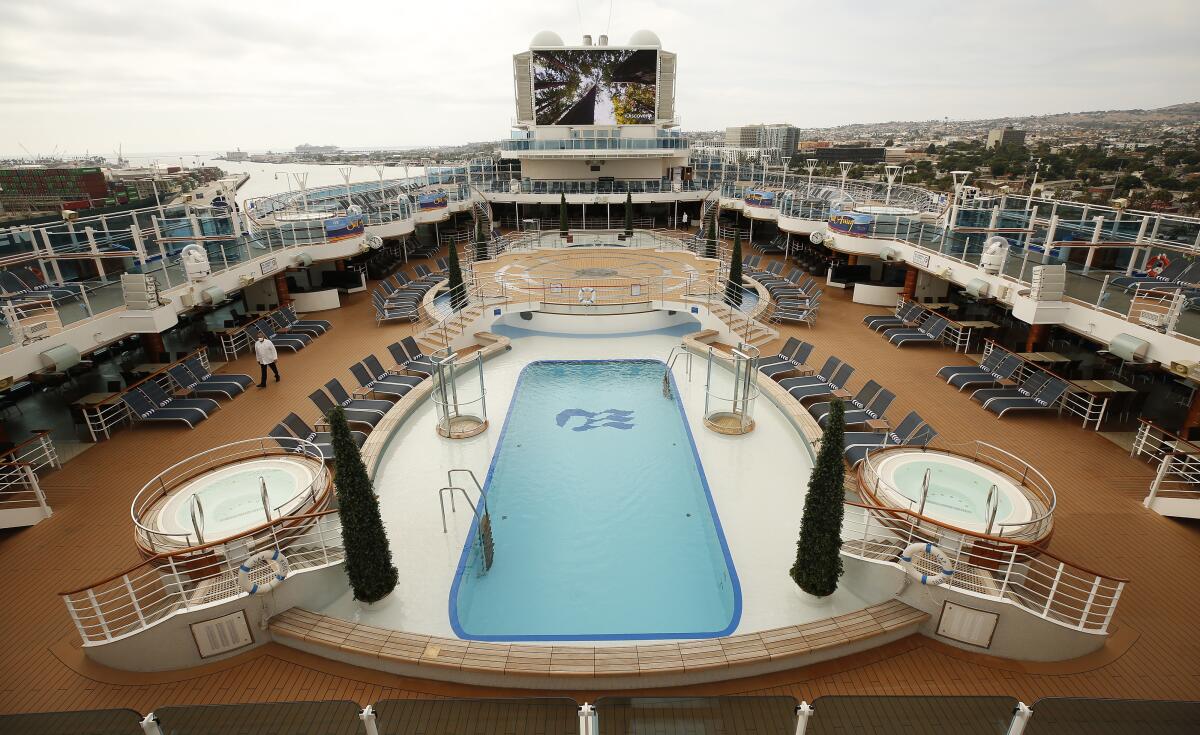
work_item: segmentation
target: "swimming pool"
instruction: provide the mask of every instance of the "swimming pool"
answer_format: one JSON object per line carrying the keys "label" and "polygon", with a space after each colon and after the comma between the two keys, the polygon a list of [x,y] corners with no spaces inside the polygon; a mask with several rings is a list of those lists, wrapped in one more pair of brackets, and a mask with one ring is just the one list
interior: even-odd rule
{"label": "swimming pool", "polygon": [[665,398],[661,384],[666,366],[659,360],[546,360],[529,363],[521,373],[485,484],[495,547],[493,567],[484,573],[474,524],[467,538],[449,595],[451,626],[459,637],[480,640],[569,640],[703,638],[729,634],[736,628],[742,607],[739,582],[676,388]]}

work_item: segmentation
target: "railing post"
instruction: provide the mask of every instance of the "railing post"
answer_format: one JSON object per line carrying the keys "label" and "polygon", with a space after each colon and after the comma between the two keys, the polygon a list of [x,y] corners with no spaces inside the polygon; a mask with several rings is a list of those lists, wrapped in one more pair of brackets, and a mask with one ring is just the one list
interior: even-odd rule
{"label": "railing post", "polygon": [[183,589],[183,584],[176,567],[173,555],[168,555],[167,559],[169,568],[171,572],[173,583],[176,589],[176,593],[182,602],[185,611],[189,609],[189,605],[187,597]]}
{"label": "railing post", "polygon": [[99,621],[105,638],[111,640],[111,632],[100,608],[93,589],[89,588],[87,591],[87,595],[92,607],[95,612],[97,620]]}
{"label": "railing post", "polygon": [[1100,578],[1097,574],[1094,578],[1078,627],[1082,630],[1086,628],[1086,623],[1098,591]]}
{"label": "railing post", "polygon": [[151,712],[139,723],[143,731],[147,735],[164,735],[153,712]]}
{"label": "railing post", "polygon": [[69,615],[76,626],[82,641],[87,642],[89,639],[84,626],[77,613],[73,601],[69,595],[64,595],[63,599],[68,611]]}
{"label": "railing post", "polygon": [[1029,706],[1019,701],[1014,711],[1012,720],[1006,732],[1006,735],[1022,735],[1029,719],[1031,718],[1033,711]]}
{"label": "railing post", "polygon": [[1110,601],[1103,621],[1101,625],[1100,632],[1106,632],[1113,616],[1119,599],[1123,590],[1124,582],[1118,582],[1116,589]]}
{"label": "railing post", "polygon": [[139,603],[131,583],[127,574],[123,574],[122,578],[124,585],[129,596],[133,607],[142,628],[146,627],[146,621]]}
{"label": "railing post", "polygon": [[797,722],[796,724],[795,735],[804,735],[810,718],[812,717],[814,710],[806,701],[802,701],[796,708]]}
{"label": "railing post", "polygon": [[1047,594],[1045,604],[1041,616],[1044,618],[1048,617],[1050,607],[1062,577],[1064,567],[1064,563],[1060,561],[1051,588]]}
{"label": "railing post", "polygon": [[1144,507],[1151,509],[1171,464],[1174,456],[1170,453],[1166,453],[1162,461],[1150,488],[1149,494],[1145,499],[1143,503]]}
{"label": "railing post", "polygon": [[595,708],[586,701],[578,710],[579,726],[579,735],[596,735],[598,732],[597,714]]}
{"label": "railing post", "polygon": [[372,705],[368,705],[359,713],[359,717],[363,724],[366,735],[379,735],[375,714]]}

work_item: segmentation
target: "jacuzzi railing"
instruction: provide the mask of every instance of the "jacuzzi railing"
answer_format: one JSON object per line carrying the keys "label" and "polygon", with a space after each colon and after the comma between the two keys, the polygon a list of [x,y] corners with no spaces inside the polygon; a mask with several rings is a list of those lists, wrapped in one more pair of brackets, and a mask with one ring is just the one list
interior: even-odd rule
{"label": "jacuzzi railing", "polygon": [[60,594],[84,644],[102,643],[140,632],[178,613],[215,605],[247,594],[239,584],[239,567],[257,552],[278,548],[287,558],[290,576],[341,562],[344,558],[340,518],[336,509],[281,518],[234,538],[155,555],[124,571],[95,583]]}
{"label": "jacuzzi railing", "polygon": [[[1033,509],[1033,517],[1027,521],[996,523],[981,535],[1026,542],[1035,542],[1048,536],[1052,528],[1056,497],[1053,487],[1040,471],[1015,455],[985,442],[977,440],[960,446],[967,447],[965,451],[939,447],[937,451],[968,459],[1004,474],[1025,491]],[[880,489],[887,488],[891,496],[908,498],[910,502],[909,511],[917,514],[918,499],[913,499],[894,485],[883,480],[878,470],[879,457],[900,452],[926,452],[926,447],[886,446],[874,451],[869,451],[859,469],[861,482],[876,499],[881,498]],[[936,524],[932,518],[917,516]]]}
{"label": "jacuzzi railing", "polygon": [[[157,503],[166,495],[206,472],[237,462],[258,458],[294,458],[299,455],[315,460],[318,468],[312,481],[299,489],[295,495],[271,509],[276,513],[307,494],[310,499],[305,509],[322,508],[326,505],[332,485],[331,474],[315,444],[296,439],[297,450],[285,449],[269,438],[239,440],[192,456],[167,468],[141,488],[132,500],[130,513],[135,530],[135,540],[144,554],[156,554],[163,552],[179,553],[178,549],[213,543],[222,543],[232,539],[204,539],[202,527],[198,537],[196,532],[168,532],[152,527],[145,522]],[[273,520],[263,517],[263,523]]]}
{"label": "jacuzzi railing", "polygon": [[938,547],[951,559],[954,572],[943,585],[963,594],[998,600],[1015,605],[1034,615],[1077,630],[1096,633],[1106,633],[1127,580],[1098,573],[1062,559],[1035,545],[1006,538],[977,534],[923,517],[909,510],[846,502],[842,532],[841,553],[876,563],[899,564],[900,553],[911,543],[928,543]]}

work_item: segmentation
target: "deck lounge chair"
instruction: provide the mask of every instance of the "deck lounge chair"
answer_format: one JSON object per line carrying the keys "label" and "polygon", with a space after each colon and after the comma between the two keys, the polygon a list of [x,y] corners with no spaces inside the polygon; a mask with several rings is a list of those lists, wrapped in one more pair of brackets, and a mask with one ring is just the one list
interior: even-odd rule
{"label": "deck lounge chair", "polygon": [[994,348],[981,360],[979,364],[966,366],[958,365],[944,366],[935,374],[950,383],[951,379],[960,375],[988,377],[1008,353],[1000,348]]}
{"label": "deck lounge chair", "polygon": [[254,379],[249,375],[233,373],[226,373],[214,374],[209,369],[205,368],[199,357],[186,358],[184,364],[195,377],[202,382],[223,383],[233,383],[239,386],[244,390],[254,383]]}
{"label": "deck lounge chair", "polygon": [[355,398],[348,393],[337,378],[333,378],[324,384],[325,389],[336,403],[347,409],[375,411],[385,414],[392,408],[394,402],[386,400]]}
{"label": "deck lounge chair", "polygon": [[991,373],[985,374],[981,371],[977,373],[960,373],[951,377],[948,382],[952,386],[956,387],[960,392],[967,387],[992,386],[998,386],[1004,381],[1010,379],[1023,362],[1020,357],[1006,353]]}
{"label": "deck lounge chair", "polygon": [[971,394],[971,400],[978,402],[986,407],[989,401],[999,398],[1018,398],[1032,396],[1042,389],[1052,378],[1049,374],[1039,370],[1034,370],[1019,384],[993,388],[984,388],[978,389]]}
{"label": "deck lounge chair", "polygon": [[781,387],[788,389],[796,387],[821,384],[828,381],[841,364],[841,360],[831,355],[814,375],[790,378],[785,378],[778,381]]}
{"label": "deck lounge chair", "polygon": [[890,343],[897,347],[902,347],[906,345],[938,343],[942,342],[942,335],[950,323],[943,317],[937,317],[911,332],[900,330],[889,330],[884,333]]}
{"label": "deck lounge chair", "polygon": [[411,335],[402,339],[399,343],[408,357],[408,362],[404,365],[404,369],[413,372],[423,372],[427,375],[431,375],[435,367],[435,362],[430,356],[425,354]]}
{"label": "deck lounge chair", "polygon": [[332,326],[331,322],[325,320],[311,319],[300,319],[297,314],[293,305],[288,305],[282,308],[280,312],[290,325],[319,329],[322,334],[331,330]]}
{"label": "deck lounge chair", "polygon": [[270,318],[257,320],[252,326],[263,334],[278,348],[283,348],[296,352],[311,343],[311,337],[299,334],[278,334],[274,328]]}
{"label": "deck lounge chair", "polygon": [[379,291],[375,289],[372,293],[372,303],[375,311],[377,324],[387,321],[400,320],[415,321],[418,317],[418,312],[416,306],[406,306],[390,305]]}
{"label": "deck lounge chair", "polygon": [[167,371],[172,380],[180,389],[199,396],[207,395],[220,396],[231,399],[246,390],[235,382],[205,382],[195,377],[183,363],[169,367]]}
{"label": "deck lounge chair", "polygon": [[869,315],[863,319],[864,325],[877,332],[884,329],[901,328],[908,326],[914,326],[920,321],[924,311],[919,305],[911,300],[898,307],[894,315]]}
{"label": "deck lounge chair", "polygon": [[414,387],[422,382],[426,376],[419,377],[406,375],[400,375],[392,371],[385,369],[378,359],[372,354],[368,354],[361,362],[375,380],[385,380],[398,383],[406,384]]}
{"label": "deck lounge chair", "polygon": [[282,312],[276,311],[267,316],[276,330],[278,334],[286,336],[303,336],[308,337],[310,341],[322,335],[324,332],[314,327],[304,327],[293,325],[283,316]]}
{"label": "deck lounge chair", "polygon": [[[759,365],[760,374],[773,379],[779,376],[799,370],[806,369],[806,361],[813,350],[813,345],[796,339],[797,344],[788,359],[776,360],[765,365]],[[779,355],[773,357],[783,357],[787,353],[787,343]],[[794,338],[788,338],[790,343]],[[767,358],[770,360],[775,358]]]}
{"label": "deck lounge chair", "polygon": [[[359,409],[343,406],[347,422],[361,424],[374,428],[383,417],[384,412],[371,409]],[[322,414],[327,417],[337,406],[323,390],[319,389],[309,394],[309,398]]]}
{"label": "deck lounge chair", "polygon": [[819,313],[819,303],[806,306],[791,304],[782,304],[772,312],[770,317],[773,322],[783,322],[804,323],[811,329],[814,324]]}
{"label": "deck lounge chair", "polygon": [[1056,403],[1065,393],[1068,387],[1064,381],[1052,378],[1044,384],[1040,390],[1032,396],[995,398],[987,402],[984,406],[987,410],[996,413],[998,417],[1002,417],[1006,412],[1016,410],[1044,410],[1053,409]]}
{"label": "deck lounge chair", "polygon": [[845,448],[844,455],[852,467],[856,466],[873,450],[888,446],[902,445],[907,446],[927,446],[938,433],[923,421],[917,412],[911,411],[896,428],[889,432],[847,432],[844,436],[843,443]]}
{"label": "deck lounge chair", "polygon": [[180,398],[169,395],[156,380],[148,380],[139,385],[139,389],[154,403],[161,408],[171,407],[184,409],[191,408],[199,410],[207,417],[219,409],[220,405],[217,401],[207,398]]}
{"label": "deck lounge chair", "polygon": [[[852,398],[845,402],[845,407],[847,411],[857,410],[865,408],[868,403],[873,400],[882,388],[878,382],[872,379],[867,381],[856,393]],[[832,402],[819,402],[808,407],[808,411],[819,423],[832,409]]]}
{"label": "deck lounge chair", "polygon": [[[332,444],[332,434],[328,432],[316,432],[309,426],[295,413],[289,413],[269,434],[280,446],[293,451],[300,451],[305,447],[294,440],[298,438],[315,444],[322,457],[327,460],[335,459]],[[367,433],[352,430],[351,434],[357,446],[361,447],[367,438]]]}
{"label": "deck lounge chair", "polygon": [[[886,389],[881,389],[865,408],[846,411],[844,415],[844,425],[851,425],[863,423],[872,420],[881,420],[895,398],[895,394]],[[830,416],[825,415],[818,418],[819,425],[824,429]]]}
{"label": "deck lounge chair", "polygon": [[371,375],[371,371],[362,362],[354,364],[349,368],[362,389],[376,394],[393,397],[397,399],[402,398],[416,386],[412,383],[402,382],[403,378],[389,375],[382,379],[376,379]]}
{"label": "deck lounge chair", "polygon": [[788,388],[789,394],[798,401],[802,401],[832,395],[834,391],[843,388],[855,370],[849,363],[842,363],[826,383]]}
{"label": "deck lounge chair", "polygon": [[191,428],[208,417],[206,413],[196,408],[167,406],[158,406],[148,397],[138,389],[132,389],[122,394],[120,399],[127,407],[136,420],[163,422],[171,421],[185,423]]}

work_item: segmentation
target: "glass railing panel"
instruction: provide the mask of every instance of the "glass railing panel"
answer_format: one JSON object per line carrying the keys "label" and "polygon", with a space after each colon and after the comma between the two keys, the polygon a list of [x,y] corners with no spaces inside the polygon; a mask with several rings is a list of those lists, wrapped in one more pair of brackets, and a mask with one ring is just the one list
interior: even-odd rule
{"label": "glass railing panel", "polygon": [[811,703],[814,711],[806,731],[808,735],[841,735],[845,733],[906,733],[914,735],[954,733],[958,735],[1002,735],[1008,731],[1017,702],[1016,698],[1000,696],[963,697],[945,696],[821,696]]}
{"label": "glass railing panel", "polygon": [[0,731],[8,735],[100,735],[143,735],[140,715],[131,709],[113,709],[109,710],[87,710],[79,711],[0,715]]}
{"label": "glass railing panel", "polygon": [[460,735],[464,733],[538,733],[546,735],[577,735],[580,731],[578,706],[574,700],[566,698],[507,698],[503,699],[424,699],[384,700],[374,705],[378,735],[408,735],[412,733],[427,735]]}
{"label": "glass railing panel", "polygon": [[156,708],[155,714],[162,732],[172,735],[228,735],[232,733],[275,733],[291,735],[365,735],[365,729],[358,715],[360,710],[356,703],[348,701],[321,701],[317,702],[283,702],[223,705],[178,706]]}
{"label": "glass railing panel", "polygon": [[1047,698],[1039,700],[1033,705],[1034,713],[1025,727],[1025,735],[1058,735],[1062,733],[1085,733],[1093,735],[1190,735],[1200,729],[1200,702],[1072,698]]}
{"label": "glass railing panel", "polygon": [[[595,705],[600,735],[621,735],[638,732],[657,733],[754,733],[758,735],[795,735],[797,719],[796,709],[798,702],[790,696],[668,697],[605,697],[598,698]],[[813,717],[809,724],[810,731],[817,718]]]}

